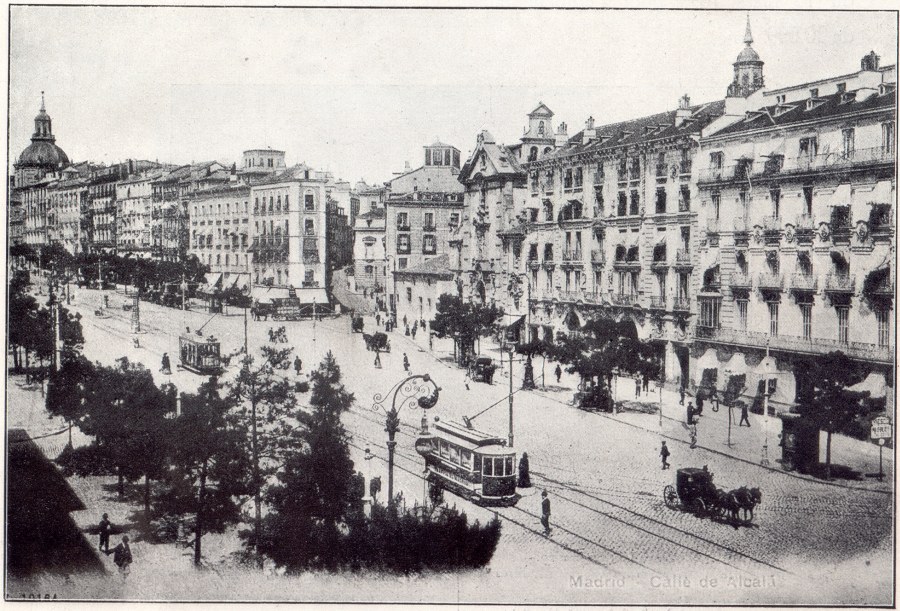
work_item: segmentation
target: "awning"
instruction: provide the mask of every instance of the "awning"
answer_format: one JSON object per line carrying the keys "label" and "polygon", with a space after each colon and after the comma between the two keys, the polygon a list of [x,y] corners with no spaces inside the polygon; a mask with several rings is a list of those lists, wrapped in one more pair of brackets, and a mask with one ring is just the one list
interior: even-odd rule
{"label": "awning", "polygon": [[235,286],[241,290],[245,290],[250,284],[250,274],[235,274],[235,280],[233,286]]}
{"label": "awning", "polygon": [[872,398],[881,398],[887,396],[887,386],[884,375],[885,374],[874,372],[868,375],[864,380],[857,384],[848,388],[848,390],[858,392],[869,392]]}
{"label": "awning", "polygon": [[258,285],[251,288],[251,298],[255,301],[262,303],[272,303],[272,296],[270,293],[273,287],[261,286]]}
{"label": "awning", "polygon": [[511,318],[509,323],[504,326],[501,326],[501,328],[510,329],[510,330],[524,327],[525,315],[520,316]]}
{"label": "awning", "polygon": [[318,305],[328,305],[329,301],[327,293],[325,288],[317,287],[313,287],[311,288],[298,288],[294,289],[297,298],[304,304],[311,304],[315,302]]}
{"label": "awning", "polygon": [[221,283],[222,277],[222,273],[210,272],[205,275],[205,282],[208,287],[215,287]]}

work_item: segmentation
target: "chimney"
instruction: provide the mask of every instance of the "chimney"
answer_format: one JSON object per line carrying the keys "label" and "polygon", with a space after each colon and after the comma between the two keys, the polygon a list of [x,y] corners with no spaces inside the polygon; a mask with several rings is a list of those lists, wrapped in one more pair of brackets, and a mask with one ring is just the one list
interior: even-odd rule
{"label": "chimney", "polygon": [[595,127],[594,118],[591,116],[587,119],[583,133],[583,139],[582,143],[585,144],[589,143],[591,140],[596,138],[596,131]]}
{"label": "chimney", "polygon": [[565,145],[568,139],[567,132],[567,125],[565,122],[561,122],[558,127],[558,129],[555,138],[555,144],[557,147]]}
{"label": "chimney", "polygon": [[861,71],[877,71],[879,68],[879,64],[880,56],[876,54],[873,49],[869,54],[862,57],[861,63]]}
{"label": "chimney", "polygon": [[685,93],[679,100],[678,107],[675,117],[675,126],[677,127],[684,123],[685,120],[690,117],[692,113],[690,109],[690,97]]}

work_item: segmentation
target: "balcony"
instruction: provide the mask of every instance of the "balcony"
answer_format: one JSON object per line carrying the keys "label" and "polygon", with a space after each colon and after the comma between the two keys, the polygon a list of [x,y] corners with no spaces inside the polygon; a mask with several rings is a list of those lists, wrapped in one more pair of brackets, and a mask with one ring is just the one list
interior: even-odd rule
{"label": "balcony", "polygon": [[573,262],[582,263],[582,254],[581,250],[577,249],[570,250],[566,249],[567,250],[563,250],[562,257],[563,262]]}
{"label": "balcony", "polygon": [[318,281],[303,281],[302,284],[302,288],[319,288],[319,285],[320,286]]}
{"label": "balcony", "polygon": [[656,163],[656,169],[655,176],[658,178],[666,178],[668,173],[668,168],[667,164],[663,163]]}
{"label": "balcony", "polygon": [[685,249],[677,249],[676,252],[675,265],[678,267],[692,267],[691,254],[689,250]]}
{"label": "balcony", "polygon": [[882,147],[863,148],[845,152],[832,152],[815,155],[806,155],[785,160],[784,164],[780,170],[780,174],[798,174],[824,172],[835,170],[883,164],[893,164],[895,160],[894,150],[887,150]]}
{"label": "balcony", "polygon": [[682,175],[690,174],[692,170],[692,164],[691,160],[681,160],[679,164],[679,173]]}
{"label": "balcony", "polygon": [[763,223],[763,227],[764,231],[769,232],[776,232],[781,231],[782,227],[782,221],[780,217],[771,216],[767,216],[762,219]]}
{"label": "balcony", "polygon": [[810,274],[797,273],[792,275],[790,288],[795,291],[813,292],[817,292],[817,276]]}
{"label": "balcony", "polygon": [[734,165],[716,168],[709,168],[700,171],[698,183],[732,182],[737,180],[746,181],[748,172],[752,164],[748,163],[744,163]]}
{"label": "balcony", "polygon": [[625,307],[632,307],[638,303],[638,296],[634,294],[612,294],[612,303],[615,305]]}
{"label": "balcony", "polygon": [[771,335],[767,333],[729,329],[697,328],[695,332],[695,339],[701,339],[710,342],[739,346],[749,346],[763,351],[768,344],[769,350],[817,355],[822,355],[839,350],[847,354],[850,358],[886,364],[891,364],[893,359],[893,348],[889,346],[881,346],[859,342],[850,342],[842,343],[835,339],[811,338],[807,339],[798,336],[782,335]]}
{"label": "balcony", "polygon": [[760,290],[781,290],[783,287],[783,275],[779,273],[759,273],[757,279],[757,285]]}
{"label": "balcony", "polygon": [[706,228],[708,234],[719,234],[719,220],[710,218],[711,219],[707,219]]}
{"label": "balcony", "polygon": [[436,226],[432,224],[431,225],[427,225],[423,226],[423,232],[426,233],[435,233],[436,231]]}
{"label": "balcony", "polygon": [[580,291],[572,291],[559,291],[559,297],[560,301],[571,302],[584,301],[584,294]]}
{"label": "balcony", "polygon": [[652,310],[666,310],[666,301],[665,297],[659,296],[651,296],[649,299],[649,304],[648,308]]}
{"label": "balcony", "polygon": [[541,265],[540,260],[535,257],[536,258],[530,258],[527,260],[527,264],[529,268],[533,270],[537,270],[540,266]]}
{"label": "balcony", "polygon": [[825,289],[826,292],[835,293],[840,293],[855,294],[855,278],[847,274],[830,273],[826,278]]}
{"label": "balcony", "polygon": [[397,231],[402,232],[408,232],[411,230],[410,226],[408,222],[404,223],[397,222]]}
{"label": "balcony", "polygon": [[602,250],[591,250],[591,262],[594,267],[601,267],[605,266],[605,256]]}
{"label": "balcony", "polygon": [[551,256],[551,258],[546,258],[542,261],[542,265],[546,270],[551,271],[555,268],[555,264],[556,265],[554,261]]}
{"label": "balcony", "polygon": [[676,298],[672,310],[680,312],[690,312],[690,300],[685,296]]}
{"label": "balcony", "polygon": [[736,233],[744,233],[748,232],[748,222],[746,218],[740,217],[735,217],[733,221],[733,228]]}

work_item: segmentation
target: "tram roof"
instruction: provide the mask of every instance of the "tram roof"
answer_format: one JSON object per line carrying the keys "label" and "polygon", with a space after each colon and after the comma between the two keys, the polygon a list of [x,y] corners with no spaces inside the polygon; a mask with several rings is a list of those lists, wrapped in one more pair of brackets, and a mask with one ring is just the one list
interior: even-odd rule
{"label": "tram roof", "polygon": [[468,441],[476,446],[482,446],[494,444],[500,445],[504,441],[500,437],[483,432],[476,429],[468,428],[461,424],[455,422],[439,421],[434,423],[435,428],[449,435],[463,439]]}

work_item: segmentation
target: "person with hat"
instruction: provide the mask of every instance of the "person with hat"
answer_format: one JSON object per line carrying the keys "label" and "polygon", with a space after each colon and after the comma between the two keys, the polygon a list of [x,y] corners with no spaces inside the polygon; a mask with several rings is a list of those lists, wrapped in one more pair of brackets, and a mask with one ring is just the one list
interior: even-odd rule
{"label": "person with hat", "polygon": [[550,524],[551,506],[547,491],[545,489],[542,493],[542,510],[541,523],[544,528],[544,535],[549,536],[551,531]]}
{"label": "person with hat", "polygon": [[108,555],[113,554],[113,560],[117,567],[120,574],[126,579],[130,571],[130,566],[132,563],[132,556],[129,544],[129,537],[124,535],[120,543],[111,551],[104,551]]}
{"label": "person with hat", "polygon": [[111,530],[111,523],[106,512],[104,513],[99,524],[99,535],[100,539],[99,544],[99,549],[108,553],[109,549],[109,538]]}
{"label": "person with hat", "polygon": [[668,459],[670,453],[665,440],[663,440],[661,447],[660,454],[662,461],[662,469],[665,470],[669,468]]}

